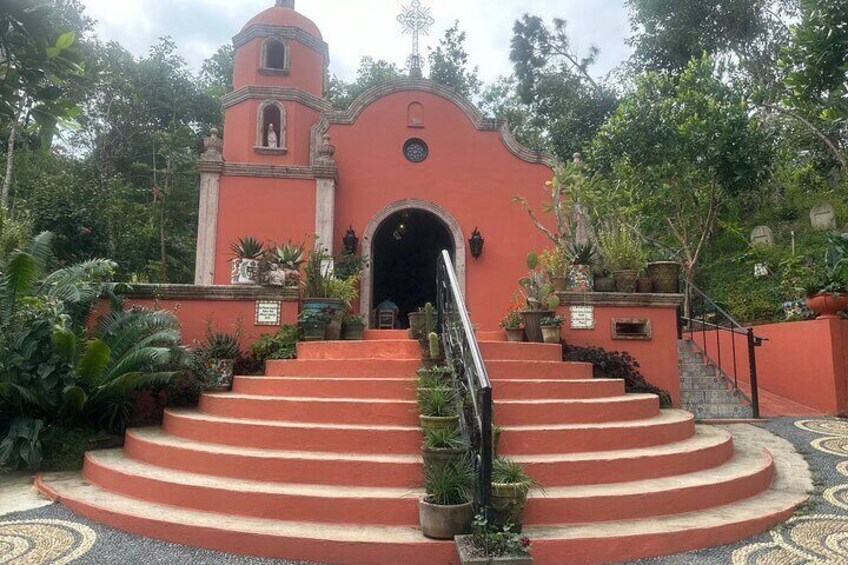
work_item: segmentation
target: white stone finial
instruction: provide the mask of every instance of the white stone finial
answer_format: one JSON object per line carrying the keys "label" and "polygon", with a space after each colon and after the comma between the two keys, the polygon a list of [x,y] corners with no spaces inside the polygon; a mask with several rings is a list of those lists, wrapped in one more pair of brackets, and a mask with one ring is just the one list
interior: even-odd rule
{"label": "white stone finial", "polygon": [[286,8],[295,9],[295,0],[276,0],[276,6],[278,7],[282,7]]}

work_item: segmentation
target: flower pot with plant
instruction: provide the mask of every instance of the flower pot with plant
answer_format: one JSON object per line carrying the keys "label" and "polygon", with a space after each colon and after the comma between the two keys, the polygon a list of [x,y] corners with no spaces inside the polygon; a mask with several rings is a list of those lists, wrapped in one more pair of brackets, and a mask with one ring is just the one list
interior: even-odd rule
{"label": "flower pot with plant", "polygon": [[364,316],[357,314],[350,314],[344,317],[342,325],[342,338],[345,340],[364,340],[365,325],[366,325]]}
{"label": "flower pot with plant", "polygon": [[518,310],[510,310],[506,317],[502,320],[500,324],[507,334],[507,340],[511,342],[524,342],[524,323],[522,315]]}
{"label": "flower pot with plant", "polygon": [[426,341],[427,347],[427,351],[422,357],[422,363],[425,368],[434,368],[445,364],[445,357],[441,342],[440,336],[435,332],[431,332],[427,337]]}
{"label": "flower pot with plant", "polygon": [[260,261],[265,252],[264,244],[251,236],[245,236],[230,244],[230,248],[235,257],[232,262],[233,266],[232,270],[231,283],[239,285],[255,285],[259,283]]}
{"label": "flower pot with plant", "polygon": [[503,458],[498,458],[493,461],[492,474],[492,498],[493,524],[497,527],[513,526],[517,532],[522,532],[524,516],[528,495],[531,489],[539,485],[528,475],[522,465],[511,460]]}
{"label": "flower pot with plant", "polygon": [[468,453],[468,447],[456,429],[438,428],[427,430],[424,435],[424,440],[422,446],[422,455],[424,463],[425,474],[433,471],[438,467],[461,463]]}
{"label": "flower pot with plant", "polygon": [[460,535],[455,538],[461,565],[532,565],[534,559],[530,556],[532,543],[530,539],[516,532],[509,526],[498,528],[490,525],[484,514],[479,514],[474,517],[472,535]]}
{"label": "flower pot with plant", "polygon": [[568,277],[571,265],[567,253],[560,247],[558,246],[553,249],[548,249],[542,252],[538,258],[540,268],[550,282],[554,291],[563,291],[567,290],[568,282]]}
{"label": "flower pot with plant", "polygon": [[599,234],[599,242],[608,267],[613,273],[617,292],[628,293],[636,293],[638,274],[646,265],[645,255],[641,243],[637,237],[622,226],[609,229]]}
{"label": "flower pot with plant", "polygon": [[300,313],[298,320],[303,336],[304,341],[322,341],[325,339],[326,327],[332,315],[325,311],[305,310]]}
{"label": "flower pot with plant", "polygon": [[570,261],[570,266],[567,278],[566,290],[569,292],[591,292],[593,288],[592,266],[596,256],[596,250],[594,244],[590,242],[580,243],[575,242],[565,251]]}
{"label": "flower pot with plant", "polygon": [[654,261],[647,264],[647,275],[652,280],[653,292],[670,294],[679,292],[679,282],[681,271],[681,266],[678,262],[672,261]]}
{"label": "flower pot with plant", "polygon": [[201,349],[206,367],[212,380],[207,386],[207,390],[217,392],[225,392],[231,390],[233,381],[234,364],[240,353],[238,335],[207,331],[206,338]]}
{"label": "flower pot with plant", "polygon": [[806,295],[806,303],[808,308],[818,315],[819,319],[834,319],[839,318],[839,313],[848,309],[848,235],[842,234],[830,234],[828,238],[828,246],[824,260],[824,267],[817,269],[810,269],[803,284]]}
{"label": "flower pot with plant", "polygon": [[526,333],[528,341],[542,343],[543,339],[541,328],[541,320],[546,317],[553,316],[560,303],[559,297],[555,293],[552,286],[546,283],[543,275],[538,269],[538,258],[535,253],[531,253],[527,260],[527,265],[530,270],[528,276],[520,281],[524,293],[526,308],[522,313]]}
{"label": "flower pot with plant", "polygon": [[604,264],[596,268],[594,280],[594,288],[595,292],[615,292],[615,280]]}
{"label": "flower pot with plant", "polygon": [[648,294],[653,292],[653,282],[651,278],[647,276],[639,276],[637,279],[636,292],[640,294]]}
{"label": "flower pot with plant", "polygon": [[560,316],[547,316],[540,321],[541,330],[543,335],[543,339],[544,343],[553,344],[561,343],[562,339],[562,333],[561,329],[564,323],[564,318]]}
{"label": "flower pot with plant", "polygon": [[423,367],[417,370],[418,382],[418,389],[419,391],[435,388],[449,388],[452,386],[453,372],[451,368],[446,366],[436,366],[438,367],[427,368]]}
{"label": "flower pot with plant", "polygon": [[442,466],[438,465],[425,474],[424,487],[427,494],[419,500],[419,518],[422,534],[430,539],[453,540],[456,535],[467,534],[472,531],[473,511],[473,499],[472,495],[475,478],[473,469],[467,458],[462,461]]}
{"label": "flower pot with plant", "polygon": [[409,335],[410,339],[419,340],[423,337],[424,315],[423,306],[416,311],[408,313],[409,329]]}
{"label": "flower pot with plant", "polygon": [[459,425],[458,399],[456,393],[453,389],[440,387],[420,390],[418,395],[419,417],[421,427],[425,434],[430,430],[440,429],[457,430]]}
{"label": "flower pot with plant", "polygon": [[303,244],[295,244],[290,241],[281,246],[275,246],[267,250],[265,254],[265,283],[272,286],[278,286],[288,288],[297,288],[300,283],[300,267],[303,263],[304,249]]}

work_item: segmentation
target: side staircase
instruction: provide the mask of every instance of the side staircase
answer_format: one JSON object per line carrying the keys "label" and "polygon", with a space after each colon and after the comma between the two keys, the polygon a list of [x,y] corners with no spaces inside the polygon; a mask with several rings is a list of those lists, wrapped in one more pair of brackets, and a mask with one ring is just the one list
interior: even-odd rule
{"label": "side staircase", "polygon": [[[82,473],[46,474],[36,480],[41,491],[91,519],[140,535],[234,553],[341,564],[449,565],[457,563],[454,543],[425,540],[417,525],[422,470],[415,392],[419,347],[402,332],[369,332],[366,341],[300,344],[297,360],[269,362],[266,377],[236,377],[233,392],[204,394],[197,410],[166,410],[163,427],[130,430],[123,450],[89,452]],[[659,409],[657,396],[625,393],[623,380],[593,379],[589,364],[562,362],[560,346],[481,341],[481,349],[493,384],[496,423],[503,428],[500,452],[524,464],[545,489],[530,494],[525,531],[533,540],[537,565],[602,563],[659,555],[732,542],[767,529],[790,516],[806,495],[775,486],[775,462],[767,450],[735,445],[729,431],[696,424],[691,412]]]}
{"label": "side staircase", "polygon": [[699,420],[722,419],[753,419],[753,410],[750,400],[740,391],[734,388],[731,377],[722,372],[718,367],[703,354],[696,344],[688,340],[678,340],[678,350],[682,405]]}

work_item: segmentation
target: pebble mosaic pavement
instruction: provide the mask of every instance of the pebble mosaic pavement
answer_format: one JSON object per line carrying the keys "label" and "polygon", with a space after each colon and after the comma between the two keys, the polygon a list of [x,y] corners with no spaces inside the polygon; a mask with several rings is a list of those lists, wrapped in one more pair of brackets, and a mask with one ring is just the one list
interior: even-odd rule
{"label": "pebble mosaic pavement", "polygon": [[[630,565],[848,565],[848,420],[779,418],[766,423],[763,427],[791,442],[806,459],[813,471],[816,489],[811,498],[792,519],[770,531],[735,544],[670,556],[634,561]],[[117,563],[142,565],[196,563],[207,565],[306,565],[287,561],[250,558],[198,549],[135,536],[91,522],[58,505],[51,505],[22,512],[17,512],[0,518],[0,565],[109,565]]]}

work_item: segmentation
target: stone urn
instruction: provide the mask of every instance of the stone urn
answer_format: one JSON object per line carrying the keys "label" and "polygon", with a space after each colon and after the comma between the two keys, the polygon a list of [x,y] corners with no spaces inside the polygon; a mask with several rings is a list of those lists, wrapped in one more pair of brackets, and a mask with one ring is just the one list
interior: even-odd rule
{"label": "stone urn", "polygon": [[652,262],[647,265],[647,272],[653,283],[653,291],[659,293],[665,293],[670,294],[679,292],[679,280],[681,269],[680,263],[671,261],[661,261],[657,262]]}
{"label": "stone urn", "polygon": [[492,482],[492,508],[494,515],[494,525],[499,528],[503,528],[506,524],[512,524],[514,527],[514,531],[520,533],[523,527],[524,514],[528,496],[527,488],[523,485]]}
{"label": "stone urn", "polygon": [[420,524],[423,535],[431,539],[452,540],[456,535],[467,534],[471,533],[474,513],[472,501],[459,505],[443,506],[430,503],[426,497],[419,500],[419,516]]}
{"label": "stone urn", "polygon": [[842,294],[822,292],[806,298],[807,307],[812,311],[818,315],[818,319],[839,319],[838,313],[848,308],[848,295]]}
{"label": "stone urn", "polygon": [[612,274],[615,281],[616,292],[632,294],[636,292],[638,276],[638,272],[634,270],[625,270],[621,271],[616,271]]}

